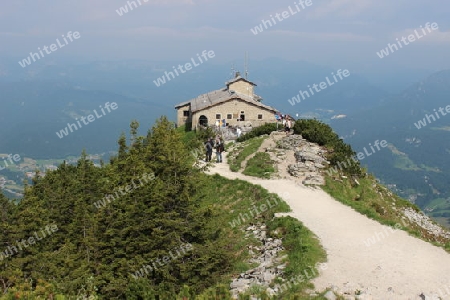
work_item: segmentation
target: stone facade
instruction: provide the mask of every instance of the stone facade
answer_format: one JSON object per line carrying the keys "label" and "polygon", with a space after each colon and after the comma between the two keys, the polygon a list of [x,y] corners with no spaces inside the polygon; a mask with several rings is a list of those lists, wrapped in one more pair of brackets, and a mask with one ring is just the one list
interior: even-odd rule
{"label": "stone facade", "polygon": [[189,101],[178,104],[175,108],[177,109],[177,122],[178,126],[187,125],[192,125],[192,130],[201,125],[213,126],[217,124],[217,120],[222,127],[224,118],[226,126],[235,126],[256,127],[266,123],[275,122],[276,120],[274,116],[277,110],[261,103],[261,98],[254,93],[254,88],[255,84],[242,77],[237,73],[235,78],[226,83],[226,87],[219,90],[213,91],[199,96]]}
{"label": "stone facade", "polygon": [[208,121],[208,125],[214,125],[218,119],[219,121],[225,118],[226,125],[233,126],[243,126],[250,127],[248,126],[255,127],[267,123],[276,121],[274,114],[275,112],[253,105],[240,99],[232,99],[230,100],[194,113],[192,115],[192,127],[195,128],[199,125],[200,116],[206,117]]}
{"label": "stone facade", "polygon": [[239,81],[237,81],[232,83],[228,85],[228,89],[248,96],[253,96],[254,94],[254,86],[243,80]]}
{"label": "stone facade", "polygon": [[180,126],[187,124],[192,122],[192,113],[190,109],[190,104],[186,104],[186,105],[178,107],[177,110],[177,125]]}

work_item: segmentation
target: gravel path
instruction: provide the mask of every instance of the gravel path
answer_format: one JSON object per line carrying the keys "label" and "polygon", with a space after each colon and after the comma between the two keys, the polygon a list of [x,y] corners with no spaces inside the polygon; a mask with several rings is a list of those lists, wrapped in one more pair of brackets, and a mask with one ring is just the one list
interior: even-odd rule
{"label": "gravel path", "polygon": [[[227,164],[216,164],[209,173],[217,173],[227,178],[233,179],[238,178],[254,184],[258,184],[270,191],[279,195],[289,204],[292,210],[289,214],[302,222],[313,232],[317,235],[326,251],[328,260],[326,270],[322,271],[320,276],[314,280],[316,290],[321,291],[332,286],[340,294],[347,294],[346,299],[375,299],[379,300],[424,299],[450,299],[450,255],[442,249],[410,236],[404,231],[392,229],[368,218],[335,200],[321,189],[308,188],[289,179],[267,180],[259,179],[231,172]],[[354,296],[357,290],[361,291],[361,296]]]}

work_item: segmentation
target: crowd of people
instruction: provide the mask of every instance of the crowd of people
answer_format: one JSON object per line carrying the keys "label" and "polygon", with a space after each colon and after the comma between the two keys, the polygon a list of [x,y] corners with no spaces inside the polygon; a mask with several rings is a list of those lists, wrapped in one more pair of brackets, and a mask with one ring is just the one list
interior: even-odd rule
{"label": "crowd of people", "polygon": [[279,113],[274,115],[277,121],[281,121],[283,125],[284,130],[286,133],[286,135],[289,135],[291,130],[293,127],[294,120],[291,116]]}
{"label": "crowd of people", "polygon": [[[221,164],[222,160],[222,154],[225,150],[224,145],[224,141],[221,135],[217,135],[215,139],[209,137],[204,144],[206,155],[205,161],[209,163],[212,159],[212,155],[215,150],[216,156],[216,162]],[[294,124],[294,120],[291,116],[282,114],[276,114],[275,117],[278,122],[281,121],[286,135],[289,135]],[[234,127],[235,131],[234,133],[237,138],[241,137],[242,131],[239,126]]]}

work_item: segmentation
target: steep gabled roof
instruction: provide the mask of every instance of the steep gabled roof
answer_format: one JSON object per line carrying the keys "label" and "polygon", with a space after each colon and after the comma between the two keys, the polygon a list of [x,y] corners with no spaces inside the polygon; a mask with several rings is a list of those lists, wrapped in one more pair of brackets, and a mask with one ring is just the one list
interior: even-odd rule
{"label": "steep gabled roof", "polygon": [[180,103],[175,106],[175,108],[178,108],[189,105],[190,103],[190,101],[187,101]]}
{"label": "steep gabled roof", "polygon": [[222,88],[224,89],[217,90],[207,93],[201,95],[188,101],[181,103],[176,105],[175,108],[177,108],[188,105],[190,102],[191,110],[193,113],[224,102],[234,99],[240,99],[248,103],[271,111],[276,112],[277,110],[272,107],[263,104],[258,101],[256,101],[262,98],[254,94],[255,97],[253,97],[236,92],[229,91],[227,88]]}

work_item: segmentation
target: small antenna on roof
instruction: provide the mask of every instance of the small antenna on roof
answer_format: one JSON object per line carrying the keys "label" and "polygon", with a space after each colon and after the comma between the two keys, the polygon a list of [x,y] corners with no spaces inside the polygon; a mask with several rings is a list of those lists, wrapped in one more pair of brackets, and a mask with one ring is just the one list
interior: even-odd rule
{"label": "small antenna on roof", "polygon": [[234,63],[232,63],[231,70],[231,77],[229,78],[233,79],[235,75],[235,70]]}
{"label": "small antenna on roof", "polygon": [[245,79],[249,80],[248,79],[248,72],[249,74],[248,69],[248,53],[246,50],[245,55]]}

